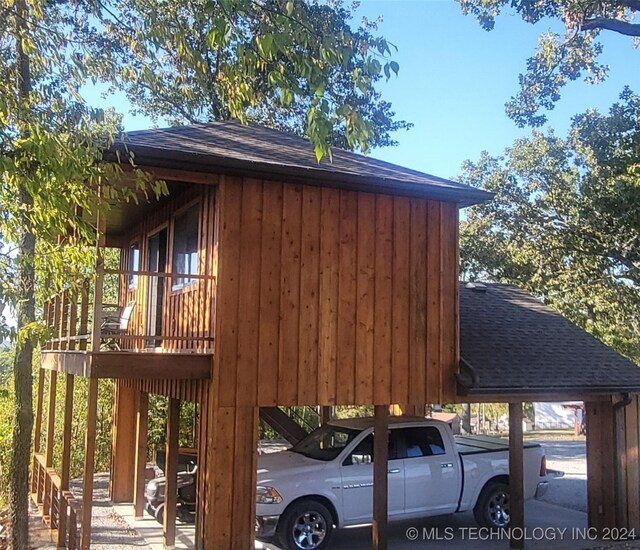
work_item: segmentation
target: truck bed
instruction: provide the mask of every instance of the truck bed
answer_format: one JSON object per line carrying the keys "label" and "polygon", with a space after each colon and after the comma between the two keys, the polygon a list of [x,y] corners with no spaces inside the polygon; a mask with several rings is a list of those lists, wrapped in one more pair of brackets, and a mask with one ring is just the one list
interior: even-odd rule
{"label": "truck bed", "polygon": [[[508,451],[509,447],[508,440],[503,438],[479,435],[477,436],[455,436],[455,440],[457,451],[462,455],[467,455],[491,452],[504,451]],[[540,443],[528,443],[524,445],[524,449],[531,448],[540,447]]]}

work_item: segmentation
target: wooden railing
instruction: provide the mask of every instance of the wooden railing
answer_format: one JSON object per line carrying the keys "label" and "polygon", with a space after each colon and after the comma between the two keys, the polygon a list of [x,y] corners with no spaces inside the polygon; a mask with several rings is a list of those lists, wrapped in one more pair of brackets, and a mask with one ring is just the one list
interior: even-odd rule
{"label": "wooden railing", "polygon": [[38,507],[44,521],[53,533],[58,548],[66,548],[73,550],[79,547],[79,521],[81,507],[79,502],[69,490],[62,487],[61,477],[51,468],[46,466],[46,460],[44,455],[35,452],[31,485],[32,498]]}
{"label": "wooden railing", "polygon": [[[82,350],[91,349],[91,324],[94,319],[101,319],[101,351],[119,350],[134,351],[185,351],[208,352],[213,348],[216,283],[214,276],[106,269],[104,273],[102,295],[113,304],[90,304],[90,284],[87,280],[77,290],[65,289],[44,302],[43,318],[53,337],[43,346],[47,350]],[[122,317],[126,304],[134,304],[125,330],[107,330],[105,319],[116,325]]]}

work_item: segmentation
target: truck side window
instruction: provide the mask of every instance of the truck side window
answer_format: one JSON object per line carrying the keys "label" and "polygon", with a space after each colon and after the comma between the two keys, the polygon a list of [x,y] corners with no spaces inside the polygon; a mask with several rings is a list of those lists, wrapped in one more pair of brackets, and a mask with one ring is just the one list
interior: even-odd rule
{"label": "truck side window", "polygon": [[[343,462],[344,466],[356,464],[369,464],[373,463],[374,450],[373,449],[373,435],[371,433],[361,441],[351,453]],[[389,435],[388,459],[393,460],[399,458],[398,447],[398,430],[390,430]]]}
{"label": "truck side window", "polygon": [[445,454],[444,444],[439,430],[434,427],[414,427],[410,428],[404,428],[402,431],[405,438],[406,454],[406,458],[410,458],[439,455]]}

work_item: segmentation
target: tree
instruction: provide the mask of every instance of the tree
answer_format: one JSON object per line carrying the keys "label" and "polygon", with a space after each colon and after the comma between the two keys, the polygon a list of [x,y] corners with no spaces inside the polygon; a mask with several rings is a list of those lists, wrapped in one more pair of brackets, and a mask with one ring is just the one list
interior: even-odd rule
{"label": "tree", "polygon": [[148,184],[140,179],[118,193],[104,185],[118,176],[116,169],[100,163],[101,152],[119,131],[119,118],[111,113],[90,108],[81,97],[81,87],[88,82],[100,82],[125,91],[136,109],[157,119],[166,118],[176,123],[232,118],[255,120],[305,133],[312,140],[318,160],[329,153],[331,143],[362,150],[391,142],[390,132],[409,125],[394,121],[391,106],[383,101],[374,86],[382,78],[398,72],[398,64],[390,59],[391,45],[383,38],[372,35],[375,28],[366,24],[353,30],[349,21],[351,14],[340,1],[232,0],[203,0],[150,3],[139,0],[99,0],[95,2],[34,2],[3,0],[0,4],[0,262],[0,303],[10,304],[16,312],[15,349],[13,368],[15,406],[10,481],[11,548],[28,548],[27,502],[32,423],[32,353],[45,333],[37,321],[37,307],[45,294],[70,285],[90,273],[94,229],[84,216],[106,206],[103,197],[131,199]]}
{"label": "tree", "polygon": [[576,1],[572,0],[543,0],[536,2],[525,0],[457,0],[464,13],[474,15],[482,27],[489,32],[494,28],[496,17],[505,9],[514,10],[525,22],[534,24],[544,19],[561,21],[565,28],[564,34],[553,32],[541,33],[535,54],[527,60],[526,72],[519,77],[520,90],[506,105],[507,115],[515,121],[518,126],[542,126],[548,120],[541,110],[551,110],[559,99],[561,89],[567,82],[577,80],[584,76],[585,82],[596,83],[606,78],[608,67],[599,63],[598,58],[604,48],[598,39],[602,32],[611,32],[633,37],[635,45],[640,35],[640,24],[633,21],[640,10],[640,2],[636,0],[614,0],[602,2],[597,0]]}
{"label": "tree", "polygon": [[638,363],[640,356],[640,97],[626,89],[607,116],[592,110],[575,117],[567,139],[562,139],[549,132],[534,131],[530,138],[517,140],[503,157],[492,157],[484,152],[479,161],[465,163],[462,181],[496,193],[496,199],[470,209],[461,227],[462,268],[467,276],[514,283],[541,297],[550,305]]}
{"label": "tree", "polygon": [[390,131],[408,127],[408,123],[394,121],[391,106],[380,98],[374,87],[383,74],[388,78],[399,70],[398,64],[389,59],[392,46],[386,39],[372,35],[376,25],[366,22],[353,30],[350,24],[353,11],[343,8],[342,1],[260,0],[200,0],[149,4],[143,0],[106,0],[96,4],[94,16],[99,22],[91,32],[100,35],[108,44],[113,60],[101,69],[99,77],[118,89],[125,89],[130,101],[141,112],[155,118],[166,117],[178,123],[197,122],[235,118],[260,122],[310,137],[315,147],[318,160],[335,144],[351,149],[367,150],[371,146],[391,144]]}

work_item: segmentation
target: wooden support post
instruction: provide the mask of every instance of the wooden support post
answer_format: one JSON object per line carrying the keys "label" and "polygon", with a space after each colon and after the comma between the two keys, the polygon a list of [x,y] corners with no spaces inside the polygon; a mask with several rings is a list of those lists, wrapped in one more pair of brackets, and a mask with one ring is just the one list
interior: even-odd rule
{"label": "wooden support post", "polygon": [[509,526],[512,534],[510,542],[510,548],[519,550],[524,548],[524,476],[523,455],[522,402],[509,403],[509,480],[510,502],[510,522]]}
{"label": "wooden support post", "polygon": [[333,412],[333,407],[331,406],[321,406],[320,409],[320,421],[321,425],[325,424],[332,420]]}
{"label": "wooden support post", "polygon": [[206,474],[206,516],[203,520],[203,548],[234,550],[245,550],[254,546],[255,530],[255,501],[258,423],[258,408],[252,406],[230,407],[216,407],[216,398],[214,397],[208,408],[207,460],[200,472]]}
{"label": "wooden support post", "polygon": [[165,477],[166,481],[165,490],[165,503],[163,521],[163,540],[165,549],[175,547],[176,520],[177,490],[178,446],[179,419],[180,417],[180,400],[173,398],[169,398],[169,402],[166,437],[165,466]]}
{"label": "wooden support post", "polygon": [[[38,371],[38,381],[37,396],[34,427],[34,454],[39,453],[41,445],[41,439],[42,417],[44,392],[45,370],[41,368]],[[36,492],[37,484],[37,477],[35,474],[36,471],[35,460],[34,456],[34,463],[32,472],[31,489],[32,494]]]}
{"label": "wooden support post", "polygon": [[136,418],[136,447],[135,468],[134,491],[134,512],[136,520],[143,517],[145,502],[145,480],[147,457],[148,414],[148,393],[141,391],[137,401],[138,403]]}
{"label": "wooden support post", "polygon": [[112,424],[112,454],[110,484],[110,492],[111,500],[117,503],[134,501],[135,464],[136,458],[136,426],[139,392],[115,381],[114,402]]}
{"label": "wooden support post", "polygon": [[[47,433],[45,455],[45,462],[46,468],[52,468],[53,464],[53,457],[54,449],[56,396],[57,388],[57,372],[51,371],[49,375],[48,404]],[[51,508],[53,488],[49,479],[45,483],[43,501],[43,516],[47,517],[51,515]]]}
{"label": "wooden support post", "polygon": [[[97,415],[98,379],[89,378],[87,417],[87,425],[85,441],[85,453],[83,483],[82,502],[81,536],[80,545],[81,550],[89,550],[91,542],[91,526],[93,495],[93,486],[95,463],[96,429]],[[106,219],[98,210],[97,218],[96,253],[96,271],[93,302],[94,307],[91,334],[91,351],[99,352],[101,343],[100,338],[102,318],[102,306],[104,274],[104,251]]]}
{"label": "wooden support post", "polygon": [[616,476],[615,451],[616,445],[614,436],[613,423],[614,412],[612,403],[605,401],[584,402],[587,416],[587,493],[588,523],[590,528],[595,528],[600,536],[604,535],[604,530],[616,527],[616,503],[615,492]]}
{"label": "wooden support post", "polygon": [[83,479],[82,504],[81,537],[80,546],[81,550],[89,550],[91,541],[91,526],[93,495],[93,486],[95,462],[96,429],[97,411],[98,379],[92,378],[89,381],[87,413],[87,422],[85,444],[85,455]]}
{"label": "wooden support post", "polygon": [[[63,437],[61,469],[61,485],[60,490],[61,496],[64,491],[69,490],[70,466],[71,440],[71,429],[73,410],[74,376],[70,374],[66,375]],[[59,499],[59,514],[57,538],[57,544],[58,548],[62,548],[66,546],[67,509],[63,504],[63,498]]]}
{"label": "wooden support post", "polygon": [[374,440],[373,513],[372,546],[373,550],[386,550],[388,545],[388,535],[387,531],[388,517],[388,455],[389,405],[375,405]]}

